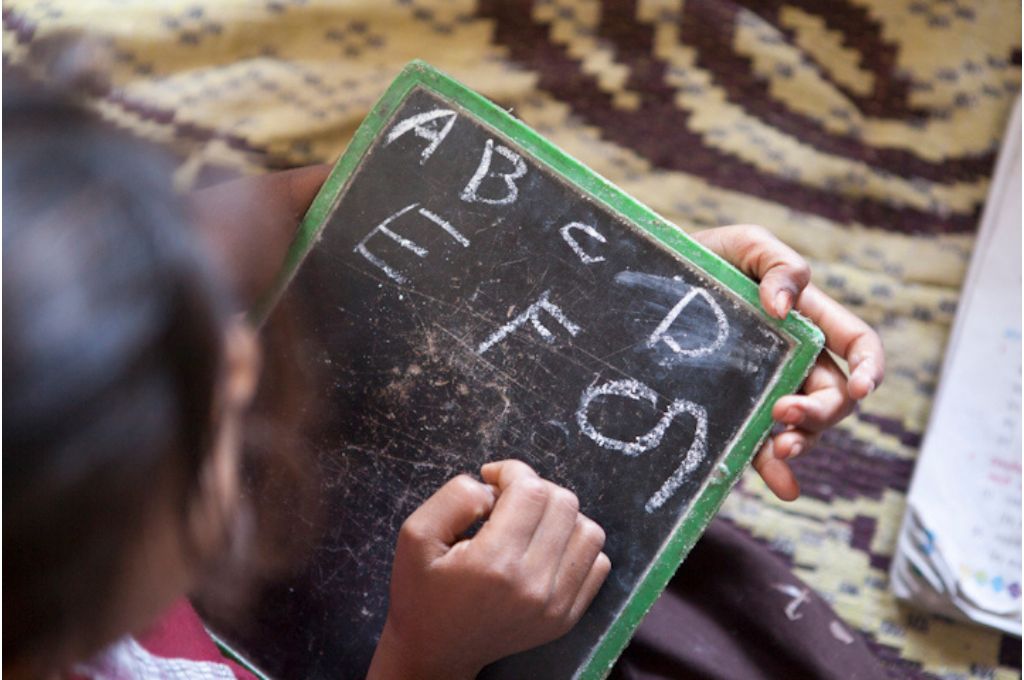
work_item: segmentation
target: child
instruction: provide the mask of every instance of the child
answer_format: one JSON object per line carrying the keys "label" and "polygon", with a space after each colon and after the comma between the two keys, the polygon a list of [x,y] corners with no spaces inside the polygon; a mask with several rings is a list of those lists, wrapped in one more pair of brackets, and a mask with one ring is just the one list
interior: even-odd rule
{"label": "child", "polygon": [[[300,216],[326,174],[326,167],[284,173],[199,193],[188,211],[171,189],[169,165],[153,150],[91,120],[76,108],[36,92],[5,95],[3,278],[4,497],[5,599],[4,670],[14,677],[47,677],[71,673],[95,677],[136,677],[174,670],[176,677],[228,677],[245,672],[214,656],[208,638],[195,646],[181,630],[205,636],[183,597],[201,584],[204,567],[231,546],[245,509],[238,494],[241,422],[258,380],[260,356],[256,334],[236,315],[271,279]],[[374,678],[473,677],[486,663],[561,636],[579,619],[609,573],[602,529],[579,512],[578,499],[516,460],[485,464],[479,480],[464,474],[448,482],[408,518],[401,531],[392,574],[390,610],[369,675]],[[812,372],[802,394],[780,399],[772,413],[785,426],[760,452],[754,464],[779,497],[794,498],[799,491],[785,460],[810,448],[822,431],[846,415],[882,379],[883,359],[879,338],[870,328],[809,284],[809,270],[800,257],[758,227],[738,226],[702,232],[696,238],[761,281],[762,304],[780,318],[795,305],[824,329],[831,349],[852,364],[850,380],[826,355]],[[163,640],[140,645],[133,636],[146,629],[169,632]],[[471,540],[459,537],[479,519],[487,520]]]}

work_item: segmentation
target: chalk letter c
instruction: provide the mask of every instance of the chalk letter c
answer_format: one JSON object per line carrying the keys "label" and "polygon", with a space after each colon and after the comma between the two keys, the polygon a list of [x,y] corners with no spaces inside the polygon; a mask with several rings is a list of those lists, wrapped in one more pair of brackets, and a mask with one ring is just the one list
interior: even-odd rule
{"label": "chalk letter c", "polygon": [[591,264],[604,261],[606,257],[600,256],[594,256],[586,253],[580,245],[570,233],[574,230],[581,230],[589,236],[601,243],[606,243],[606,238],[593,227],[587,224],[579,222],[572,222],[560,228],[560,234],[573,251],[574,251],[584,264]]}

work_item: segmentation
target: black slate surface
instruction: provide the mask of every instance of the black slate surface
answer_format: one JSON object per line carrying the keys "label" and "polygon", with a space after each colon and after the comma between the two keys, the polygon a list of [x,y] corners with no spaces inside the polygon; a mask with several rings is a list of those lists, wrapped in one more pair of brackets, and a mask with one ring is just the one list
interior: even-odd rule
{"label": "black slate surface", "polygon": [[[607,628],[785,359],[788,344],[747,305],[605,207],[586,197],[508,141],[438,96],[418,89],[409,96],[368,154],[280,304],[282,309],[299,310],[302,340],[282,350],[316,376],[312,422],[302,439],[314,454],[325,523],[311,562],[294,577],[265,591],[253,616],[219,631],[262,668],[281,677],[358,678],[365,672],[386,614],[388,581],[396,534],[403,519],[446,480],[458,472],[475,472],[483,462],[515,456],[578,494],[583,511],[605,527],[613,572],[588,613],[568,637],[496,664],[484,673],[493,678],[570,677]],[[661,505],[651,501],[693,450],[693,468]],[[455,112],[439,116],[387,141],[387,132],[410,116],[439,109]],[[465,194],[490,144],[491,159],[474,194]],[[424,160],[424,152],[451,121],[448,132]],[[500,205],[511,183],[517,188],[516,200]],[[675,309],[678,313],[660,336],[654,334]],[[695,444],[705,428],[705,451]]]}

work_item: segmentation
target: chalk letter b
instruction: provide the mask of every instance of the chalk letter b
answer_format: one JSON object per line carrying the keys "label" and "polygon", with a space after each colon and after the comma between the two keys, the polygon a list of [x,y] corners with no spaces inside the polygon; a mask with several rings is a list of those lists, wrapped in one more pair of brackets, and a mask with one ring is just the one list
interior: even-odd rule
{"label": "chalk letter b", "polygon": [[[481,161],[473,176],[462,192],[460,197],[464,201],[470,203],[482,203],[496,205],[505,205],[513,203],[517,199],[518,191],[517,180],[525,175],[527,171],[527,166],[519,154],[500,144],[495,145],[493,139],[488,139],[486,143]],[[503,179],[505,186],[505,196],[497,197],[480,196],[480,184],[489,177]],[[506,173],[491,173],[490,166],[495,151],[509,161],[513,167],[511,171]]]}

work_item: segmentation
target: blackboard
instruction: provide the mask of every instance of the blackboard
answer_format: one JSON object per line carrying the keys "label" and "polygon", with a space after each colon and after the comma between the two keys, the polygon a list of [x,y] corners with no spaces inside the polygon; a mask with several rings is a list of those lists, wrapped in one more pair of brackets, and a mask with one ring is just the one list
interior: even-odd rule
{"label": "blackboard", "polygon": [[484,678],[599,677],[606,673],[769,429],[772,402],[798,387],[821,347],[821,333],[795,313],[782,322],[765,315],[757,303],[756,284],[547,142],[510,115],[424,64],[414,63],[392,84],[336,167],[304,222],[276,291],[256,315],[273,315],[275,309],[299,309],[301,341],[285,349],[315,377],[316,415],[303,437],[315,455],[326,526],[306,567],[265,593],[246,625],[218,624],[217,634],[260,669],[281,677],[363,677],[386,614],[388,579],[397,531],[404,518],[447,479],[494,459],[518,457],[579,495],[582,511],[604,526],[613,572],[580,624],[563,639],[491,665]]}

